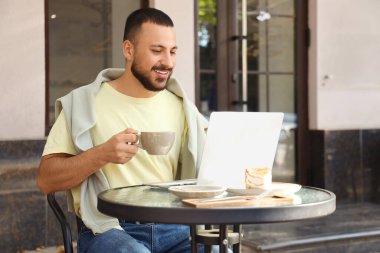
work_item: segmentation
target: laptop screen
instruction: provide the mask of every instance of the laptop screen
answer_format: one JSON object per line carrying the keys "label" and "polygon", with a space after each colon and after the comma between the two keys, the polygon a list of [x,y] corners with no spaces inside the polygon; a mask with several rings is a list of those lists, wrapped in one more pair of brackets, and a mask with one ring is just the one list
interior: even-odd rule
{"label": "laptop screen", "polygon": [[282,125],[284,114],[277,112],[213,112],[210,117],[209,126],[207,132],[207,136],[202,158],[201,165],[198,175],[198,184],[203,185],[218,185],[230,188],[242,189],[245,188],[245,170],[249,168],[260,167],[272,168]]}

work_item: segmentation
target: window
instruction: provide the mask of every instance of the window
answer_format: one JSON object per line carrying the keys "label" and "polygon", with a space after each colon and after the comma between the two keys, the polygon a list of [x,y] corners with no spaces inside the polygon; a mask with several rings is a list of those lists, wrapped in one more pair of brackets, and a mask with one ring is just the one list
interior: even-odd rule
{"label": "window", "polygon": [[[47,58],[48,64],[47,82],[48,98],[48,116],[47,128],[49,129],[54,121],[54,104],[56,99],[66,94],[75,88],[92,82],[100,71],[105,68],[112,67],[124,67],[124,60],[122,54],[122,39],[125,20],[129,13],[140,7],[140,1],[84,0],[46,0],[47,9],[48,31],[47,36],[48,50]],[[142,5],[146,1],[141,1]]]}

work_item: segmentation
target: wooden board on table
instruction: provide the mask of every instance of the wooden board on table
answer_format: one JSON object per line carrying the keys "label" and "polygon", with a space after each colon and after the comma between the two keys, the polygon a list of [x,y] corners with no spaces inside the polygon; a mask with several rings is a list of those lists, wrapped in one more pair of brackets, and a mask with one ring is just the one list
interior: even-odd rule
{"label": "wooden board on table", "polygon": [[199,208],[224,207],[248,207],[250,206],[255,207],[274,206],[290,204],[294,203],[294,196],[290,195],[291,196],[285,196],[281,197],[275,196],[269,196],[258,199],[254,196],[240,196],[219,198],[183,199],[182,202],[188,205],[193,206]]}

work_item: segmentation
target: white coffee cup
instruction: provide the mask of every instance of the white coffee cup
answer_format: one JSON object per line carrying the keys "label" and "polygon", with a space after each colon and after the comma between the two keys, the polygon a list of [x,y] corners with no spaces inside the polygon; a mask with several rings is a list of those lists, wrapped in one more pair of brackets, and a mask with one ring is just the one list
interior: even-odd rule
{"label": "white coffee cup", "polygon": [[162,131],[158,132],[141,132],[137,134],[136,133],[137,138],[137,142],[135,143],[138,147],[143,149],[152,155],[165,155],[169,152],[173,145],[175,138],[175,132],[167,131]]}

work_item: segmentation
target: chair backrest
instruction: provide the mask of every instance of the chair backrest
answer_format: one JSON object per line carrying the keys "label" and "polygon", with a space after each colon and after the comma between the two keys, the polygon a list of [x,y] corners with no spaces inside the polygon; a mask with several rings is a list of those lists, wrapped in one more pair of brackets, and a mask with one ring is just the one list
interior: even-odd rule
{"label": "chair backrest", "polygon": [[63,236],[63,241],[65,252],[66,253],[74,253],[73,249],[72,236],[71,229],[66,217],[60,206],[56,200],[55,196],[55,192],[47,194],[47,200],[50,207],[54,213],[60,224]]}

